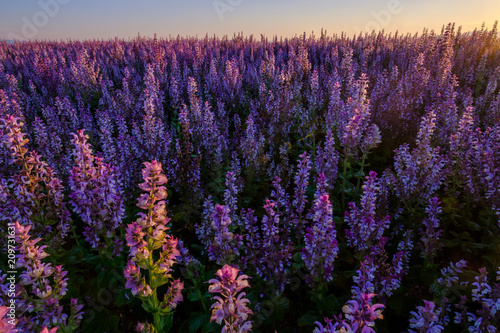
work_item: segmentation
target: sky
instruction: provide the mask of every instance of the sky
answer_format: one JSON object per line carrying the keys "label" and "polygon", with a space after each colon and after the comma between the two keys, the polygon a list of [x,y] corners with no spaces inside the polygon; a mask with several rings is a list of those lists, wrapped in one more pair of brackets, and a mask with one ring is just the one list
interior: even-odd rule
{"label": "sky", "polygon": [[344,33],[351,36],[360,33],[383,30],[387,32],[420,33],[426,28],[440,32],[442,26],[450,22],[462,27],[462,31],[470,31],[481,26],[483,21],[490,30],[495,20],[500,19],[500,0],[494,0],[325,0],[112,0],[0,0],[0,39],[16,40],[45,39],[56,40],[111,39],[117,37],[121,39],[135,38],[139,35],[151,37],[156,33],[159,37],[194,36],[231,36],[242,31],[245,36],[256,35],[291,37],[305,33],[319,36],[323,28],[328,35]]}

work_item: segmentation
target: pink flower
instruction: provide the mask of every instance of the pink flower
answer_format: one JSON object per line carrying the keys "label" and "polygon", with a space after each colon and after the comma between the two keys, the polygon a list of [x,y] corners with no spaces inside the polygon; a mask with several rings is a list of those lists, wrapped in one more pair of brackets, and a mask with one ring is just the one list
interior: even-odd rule
{"label": "pink flower", "polygon": [[248,317],[252,312],[247,306],[250,300],[243,298],[246,294],[244,292],[236,294],[244,288],[249,287],[248,280],[248,276],[243,274],[238,277],[239,270],[226,264],[223,268],[218,270],[216,275],[219,279],[212,279],[207,283],[210,283],[209,290],[210,293],[220,293],[223,297],[217,296],[212,297],[217,302],[212,305],[212,312],[211,321],[215,321],[220,325],[224,319],[225,325],[222,332],[247,332],[252,330],[251,322],[247,321]]}
{"label": "pink flower", "polygon": [[14,333],[18,332],[18,330],[13,328],[17,325],[18,320],[14,319],[6,318],[3,317],[8,313],[9,309],[5,306],[0,306],[0,332],[5,333]]}
{"label": "pink flower", "polygon": [[182,291],[184,288],[184,282],[182,282],[178,279],[172,282],[165,296],[166,301],[167,300],[166,304],[169,304],[169,307],[174,308],[176,307],[178,303],[183,301]]}

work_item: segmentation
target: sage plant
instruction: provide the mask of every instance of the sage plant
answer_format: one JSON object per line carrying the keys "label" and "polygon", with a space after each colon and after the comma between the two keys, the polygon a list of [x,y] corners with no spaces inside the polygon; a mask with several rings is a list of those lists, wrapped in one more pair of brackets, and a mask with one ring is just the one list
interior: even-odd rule
{"label": "sage plant", "polygon": [[[141,299],[144,309],[153,314],[154,318],[153,324],[155,331],[161,332],[168,329],[171,324],[172,316],[177,304],[183,300],[182,292],[184,284],[180,279],[174,280],[172,274],[174,265],[180,257],[180,253],[177,248],[178,240],[167,234],[169,220],[165,206],[165,200],[167,196],[167,190],[165,186],[167,179],[163,173],[161,163],[155,160],[151,162],[145,162],[142,174],[144,182],[138,185],[145,192],[139,197],[137,206],[146,211],[146,213],[138,213],[139,218],[127,226],[126,242],[129,249],[129,260],[124,271],[127,289],[131,289],[132,295]],[[169,283],[169,287],[162,300],[159,301],[158,288]]]}

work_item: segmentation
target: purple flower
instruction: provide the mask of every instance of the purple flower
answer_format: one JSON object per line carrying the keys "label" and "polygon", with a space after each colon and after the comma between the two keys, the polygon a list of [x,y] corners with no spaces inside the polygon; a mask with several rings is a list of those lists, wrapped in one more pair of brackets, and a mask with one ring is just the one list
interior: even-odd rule
{"label": "purple flower", "polygon": [[440,203],[437,197],[435,197],[430,200],[430,204],[426,210],[428,217],[424,219],[422,223],[423,227],[420,232],[422,237],[421,238],[421,256],[428,259],[432,260],[433,257],[437,255],[436,251],[440,248],[439,238],[442,232],[439,228],[439,220],[436,216],[441,213]]}
{"label": "purple flower", "polygon": [[394,164],[395,176],[392,181],[394,185],[396,193],[403,202],[413,201],[422,202],[428,202],[434,194],[441,186],[445,178],[446,170],[446,158],[439,154],[439,147],[432,148],[431,144],[431,140],[435,127],[435,113],[431,111],[427,116],[423,117],[417,137],[416,142],[416,148],[410,151],[409,144],[402,144],[395,152]]}
{"label": "purple flower", "polygon": [[349,300],[342,310],[345,316],[344,320],[341,315],[335,317],[335,321],[325,318],[327,324],[325,328],[321,323],[317,322],[315,323],[319,326],[314,330],[314,333],[321,333],[325,332],[329,333],[344,332],[351,332],[372,333],[376,332],[372,328],[375,324],[375,320],[379,319],[383,319],[382,310],[385,306],[381,304],[371,304],[371,300],[376,294],[364,294],[362,293],[357,300]]}
{"label": "purple flower", "polygon": [[418,306],[417,308],[418,312],[411,311],[412,318],[410,320],[410,328],[412,328],[408,331],[412,333],[421,332],[438,333],[445,329],[443,326],[439,324],[439,318],[435,311],[435,304],[430,301],[424,300],[425,306]]}
{"label": "purple flower", "polygon": [[333,276],[334,261],[339,251],[336,238],[336,232],[332,214],[332,209],[328,194],[317,195],[311,212],[312,222],[311,227],[306,229],[306,233],[304,237],[305,246],[302,250],[302,258],[306,267],[311,273],[307,280],[314,280],[316,283],[324,280],[332,282]]}
{"label": "purple flower", "polygon": [[87,241],[95,248],[109,256],[121,254],[122,245],[114,242],[117,232],[125,213],[122,188],[114,167],[104,163],[100,157],[94,156],[87,141],[89,137],[81,130],[76,134],[72,133],[73,137],[72,143],[74,147],[73,151],[74,165],[70,173],[69,181],[70,193],[70,202],[74,210],[87,225],[84,234]]}
{"label": "purple flower", "polygon": [[360,209],[353,202],[349,203],[350,210],[345,212],[345,220],[350,227],[346,231],[347,240],[349,245],[355,248],[359,251],[366,251],[382,237],[384,230],[389,227],[389,215],[379,219],[376,215],[376,202],[378,194],[380,191],[380,181],[372,170],[366,178],[366,182],[362,185],[363,193],[360,203]]}
{"label": "purple flower", "polygon": [[306,152],[305,152],[299,156],[300,160],[298,165],[294,182],[296,186],[292,203],[292,206],[296,208],[292,214],[292,219],[291,226],[299,226],[299,231],[302,226],[303,220],[302,222],[303,214],[304,210],[307,203],[306,191],[309,184],[309,180],[310,172],[312,165],[310,158]]}
{"label": "purple flower", "polygon": [[328,184],[329,189],[332,189],[334,187],[337,177],[339,157],[339,153],[335,149],[335,143],[332,131],[328,130],[326,138],[324,144],[324,148],[319,146],[317,150],[315,164],[315,169],[318,174],[324,174],[325,177]]}

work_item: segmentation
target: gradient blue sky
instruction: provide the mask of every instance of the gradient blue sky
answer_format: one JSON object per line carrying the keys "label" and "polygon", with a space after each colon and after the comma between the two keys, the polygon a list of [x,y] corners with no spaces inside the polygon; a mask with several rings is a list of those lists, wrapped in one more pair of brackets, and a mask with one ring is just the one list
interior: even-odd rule
{"label": "gradient blue sky", "polygon": [[[378,30],[408,32],[421,32],[424,27],[440,30],[443,24],[454,22],[462,26],[464,31],[471,30],[485,22],[487,27],[491,28],[495,20],[500,18],[500,0],[350,0],[156,0],[117,0],[113,1],[95,0],[0,0],[0,39],[85,39],[134,38],[139,33],[143,36],[152,36],[156,32],[159,36],[196,35],[202,38],[206,34],[223,36],[242,31],[246,35],[284,36],[288,37],[305,32],[309,35],[313,30],[318,37],[322,28],[326,29],[328,34],[346,32],[349,36],[362,31]],[[216,9],[217,4],[220,8],[219,13]],[[51,2],[52,6],[43,6]]]}

